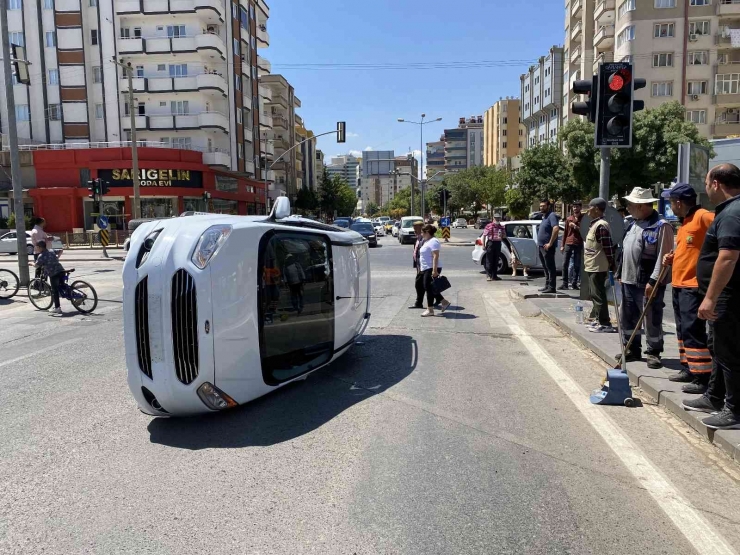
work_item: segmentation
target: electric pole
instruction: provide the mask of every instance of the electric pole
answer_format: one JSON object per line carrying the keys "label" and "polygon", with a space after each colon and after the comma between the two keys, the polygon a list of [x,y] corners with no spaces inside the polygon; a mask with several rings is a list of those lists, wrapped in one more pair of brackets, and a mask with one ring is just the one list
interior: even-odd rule
{"label": "electric pole", "polygon": [[26,234],[24,215],[22,180],[19,153],[14,96],[14,81],[12,76],[10,48],[7,14],[7,0],[0,0],[0,42],[2,42],[2,51],[8,126],[8,139],[10,152],[11,172],[14,200],[14,208],[16,227],[20,285],[26,287],[29,283],[29,267],[27,251]]}
{"label": "electric pole", "polygon": [[132,219],[138,219],[141,215],[140,192],[140,181],[138,159],[136,120],[136,115],[134,103],[133,70],[131,63],[124,63],[122,58],[120,62],[113,59],[113,62],[120,66],[127,75],[128,87],[128,101],[130,120],[130,125],[132,156],[132,176],[134,195],[132,210]]}

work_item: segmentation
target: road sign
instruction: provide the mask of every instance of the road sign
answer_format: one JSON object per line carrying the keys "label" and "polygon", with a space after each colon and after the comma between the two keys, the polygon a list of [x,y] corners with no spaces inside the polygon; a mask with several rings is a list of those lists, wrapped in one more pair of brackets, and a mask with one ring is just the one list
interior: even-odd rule
{"label": "road sign", "polygon": [[450,233],[450,228],[448,227],[442,227],[442,238],[446,240],[449,240],[451,234]]}
{"label": "road sign", "polygon": [[107,247],[110,243],[110,232],[106,229],[101,229],[99,232],[99,236],[100,242],[103,247]]}
{"label": "road sign", "polygon": [[102,230],[107,230],[109,226],[109,221],[106,215],[100,215],[98,218],[98,227]]}
{"label": "road sign", "polygon": [[440,218],[440,226],[444,228],[447,227],[447,228],[450,227],[451,224],[450,219],[449,217],[444,217]]}

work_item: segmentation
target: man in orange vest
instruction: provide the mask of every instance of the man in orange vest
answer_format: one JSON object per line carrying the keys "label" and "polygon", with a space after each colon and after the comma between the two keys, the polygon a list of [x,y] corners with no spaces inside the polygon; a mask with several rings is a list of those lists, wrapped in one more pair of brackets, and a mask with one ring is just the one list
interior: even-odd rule
{"label": "man in orange vest", "polygon": [[669,378],[673,382],[689,382],[682,388],[684,392],[694,394],[703,394],[707,389],[712,368],[712,358],[709,348],[706,322],[698,317],[698,312],[704,297],[699,293],[696,269],[699,256],[707,232],[714,219],[714,214],[700,207],[697,203],[697,194],[689,184],[680,183],[662,193],[663,198],[669,199],[674,214],[680,218],[682,224],[678,231],[675,250],[664,257],[664,265],[672,265],[673,306],[675,317],[680,358],[683,368],[680,373]]}

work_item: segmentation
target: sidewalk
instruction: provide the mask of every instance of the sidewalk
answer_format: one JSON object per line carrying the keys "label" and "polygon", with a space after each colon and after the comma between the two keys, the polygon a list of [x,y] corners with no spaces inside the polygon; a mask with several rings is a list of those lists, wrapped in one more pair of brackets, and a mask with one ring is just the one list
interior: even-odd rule
{"label": "sidewalk", "polygon": [[[627,364],[627,370],[632,386],[640,389],[693,428],[701,435],[728,454],[735,462],[740,463],[740,430],[729,430],[717,431],[706,428],[700,421],[708,416],[704,413],[685,411],[681,406],[682,399],[698,397],[680,392],[683,384],[671,382],[667,379],[680,369],[679,357],[674,325],[670,322],[664,325],[665,337],[665,351],[663,355],[664,368],[657,370],[648,369],[645,361]],[[577,301],[571,298],[532,298],[527,301],[540,310],[541,314],[578,342],[593,352],[611,367],[616,365],[615,355],[620,351],[618,334],[599,334],[588,332],[585,326],[576,324],[575,319],[574,306]],[[524,297],[522,292],[512,288],[512,293],[520,298]],[[612,307],[612,320],[615,321],[616,315]],[[671,309],[667,307],[666,316]],[[595,383],[594,390],[600,385]]]}

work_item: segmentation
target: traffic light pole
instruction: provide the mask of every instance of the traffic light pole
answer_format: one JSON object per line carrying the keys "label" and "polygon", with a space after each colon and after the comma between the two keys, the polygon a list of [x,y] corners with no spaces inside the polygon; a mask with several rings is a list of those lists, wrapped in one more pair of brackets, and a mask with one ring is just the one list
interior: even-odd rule
{"label": "traffic light pole", "polygon": [[[98,197],[99,201],[99,216],[102,216],[104,211],[103,195],[102,191],[103,191],[102,181],[98,178],[98,186],[100,193]],[[103,258],[107,259],[109,256],[105,245],[102,245],[102,241],[101,243],[103,250]]]}
{"label": "traffic light pole", "polygon": [[611,151],[610,148],[602,148],[600,150],[601,157],[600,164],[600,173],[599,196],[608,202],[610,194],[610,155]]}

